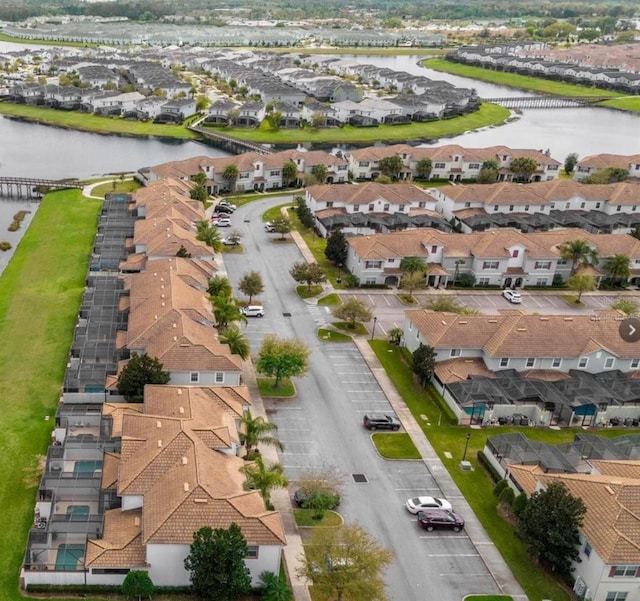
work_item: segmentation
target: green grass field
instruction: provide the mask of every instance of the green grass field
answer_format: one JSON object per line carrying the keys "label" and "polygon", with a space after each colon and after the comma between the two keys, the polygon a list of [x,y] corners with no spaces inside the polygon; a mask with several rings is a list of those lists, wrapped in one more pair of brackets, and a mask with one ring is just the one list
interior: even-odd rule
{"label": "green grass field", "polygon": [[0,341],[0,449],[0,505],[2,512],[0,567],[0,589],[4,600],[22,599],[18,589],[18,574],[25,550],[26,535],[33,520],[35,500],[35,482],[25,483],[25,477],[37,461],[37,455],[45,453],[55,421],[55,414],[84,284],[101,202],[82,198],[79,190],[52,193],[46,196],[10,263],[0,278]]}
{"label": "green grass field", "polygon": [[407,459],[416,460],[421,459],[421,455],[410,437],[408,433],[373,433],[372,440],[381,456],[387,459]]}

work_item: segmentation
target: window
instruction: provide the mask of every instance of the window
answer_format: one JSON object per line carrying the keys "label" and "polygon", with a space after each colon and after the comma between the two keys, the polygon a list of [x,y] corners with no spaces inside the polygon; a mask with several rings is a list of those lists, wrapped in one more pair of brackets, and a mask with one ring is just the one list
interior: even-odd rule
{"label": "window", "polygon": [[426,202],[424,201],[420,201],[418,204],[419,208],[426,208]]}
{"label": "window", "polygon": [[278,176],[280,175],[280,171],[278,170],[273,170],[271,171],[270,172],[270,176]]}
{"label": "window", "polygon": [[399,207],[399,212],[404,212],[405,208],[405,205],[404,204],[400,204]]}
{"label": "window", "polygon": [[621,204],[620,206],[619,204],[616,208],[616,212],[620,212],[622,208]]}
{"label": "window", "polygon": [[224,381],[224,372],[216,372],[215,375],[215,382],[218,383],[223,383]]}
{"label": "window", "polygon": [[390,258],[386,261],[390,264],[394,263],[395,261],[395,259],[394,258]]}
{"label": "window", "polygon": [[637,205],[633,205],[632,208],[632,212],[636,212],[637,210]]}
{"label": "window", "polygon": [[478,169],[480,168],[480,164],[478,163],[470,163],[469,165],[469,169]]}
{"label": "window", "polygon": [[375,277],[369,277],[365,279],[365,284],[368,285],[376,285],[377,283]]}
{"label": "window", "polygon": [[367,167],[369,166],[369,162],[364,161],[360,161],[358,164],[359,167]]}
{"label": "window", "polygon": [[382,261],[365,261],[364,269],[380,269],[382,266]]}
{"label": "window", "polygon": [[587,367],[588,363],[588,358],[586,357],[582,357],[579,359],[578,368],[580,369],[584,369]]}
{"label": "window", "polygon": [[512,253],[512,258],[517,258],[519,255],[519,249],[514,249]]}
{"label": "window", "polygon": [[461,350],[459,349],[451,349],[450,352],[450,356],[453,357],[457,357],[461,356]]}
{"label": "window", "polygon": [[555,209],[555,204],[556,203],[552,202],[550,204],[550,209],[553,209],[551,210]]}
{"label": "window", "polygon": [[538,278],[537,277],[535,286],[546,286],[548,285],[548,281],[547,278]]}
{"label": "window", "polygon": [[385,212],[389,212],[390,209],[390,205],[387,203],[385,203],[383,207],[383,211]]}
{"label": "window", "polygon": [[334,203],[332,202],[334,201],[328,201],[326,204],[326,208],[332,208]]}
{"label": "window", "polygon": [[598,209],[600,209],[601,205],[601,202],[596,202],[595,208]]}
{"label": "window", "polygon": [[614,365],[615,361],[616,360],[612,357],[609,357],[605,359],[604,366],[605,369],[612,369]]}
{"label": "window", "polygon": [[504,357],[500,359],[499,365],[501,368],[505,368],[508,367],[509,363],[509,358]]}
{"label": "window", "polygon": [[486,277],[482,277],[478,279],[478,285],[481,286],[486,286],[490,285],[490,278]]}
{"label": "window", "polygon": [[557,357],[552,359],[552,368],[560,368],[562,363],[562,359]]}
{"label": "window", "polygon": [[535,365],[535,358],[530,358],[532,357],[526,359],[526,361],[525,366],[528,368],[533,368]]}
{"label": "window", "polygon": [[567,265],[567,260],[561,259],[560,258],[557,262],[557,264],[558,266]]}
{"label": "window", "polygon": [[431,254],[433,254],[437,253],[438,248],[437,245],[432,245],[431,250]]}
{"label": "window", "polygon": [[534,269],[539,270],[546,270],[551,269],[551,261],[536,261],[534,267]]}
{"label": "window", "polygon": [[465,202],[464,207],[466,208],[470,208],[471,204],[470,202]]}
{"label": "window", "polygon": [[609,591],[611,592],[607,592],[606,599],[606,601],[626,601],[628,594],[627,592],[623,592]]}
{"label": "window", "polygon": [[458,156],[454,156],[454,162],[458,162],[460,157]]}
{"label": "window", "polygon": [[566,202],[565,205],[565,209],[569,209],[571,204],[570,202]]}
{"label": "window", "polygon": [[258,558],[259,552],[259,546],[255,545],[248,545],[247,548],[246,558],[253,559],[254,559]]}
{"label": "window", "polygon": [[199,381],[199,372],[191,372],[190,375],[190,382],[193,383],[198,383]]}
{"label": "window", "polygon": [[527,212],[529,211],[529,205],[525,205],[524,207],[524,211]]}
{"label": "window", "polygon": [[368,208],[369,212],[373,212],[375,209],[375,207],[373,203],[369,204]]}
{"label": "window", "polygon": [[513,212],[514,210],[514,205],[510,205],[509,208],[509,212]]}
{"label": "window", "polygon": [[353,210],[354,212],[358,212],[360,208],[360,205],[358,204],[354,204],[353,206]]}
{"label": "window", "polygon": [[498,269],[499,265],[499,261],[484,261],[483,264],[483,269],[494,269],[492,270]]}
{"label": "window", "polygon": [[580,204],[580,208],[583,209],[585,208],[586,204],[585,202],[581,202]]}
{"label": "window", "polygon": [[497,212],[499,210],[499,206],[498,205],[494,205],[494,212]]}
{"label": "window", "polygon": [[613,573],[612,575],[615,577],[635,577],[639,566],[633,565],[619,565],[617,566],[613,566],[611,570]]}
{"label": "window", "polygon": [[434,169],[444,169],[445,167],[445,163],[439,162],[438,162],[434,164]]}
{"label": "window", "polygon": [[640,358],[635,358],[631,360],[630,368],[633,369],[638,369],[638,368],[640,365]]}

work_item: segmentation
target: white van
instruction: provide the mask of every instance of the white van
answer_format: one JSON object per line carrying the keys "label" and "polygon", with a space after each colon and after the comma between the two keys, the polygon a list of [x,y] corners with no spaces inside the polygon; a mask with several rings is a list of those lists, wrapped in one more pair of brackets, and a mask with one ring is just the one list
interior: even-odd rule
{"label": "white van", "polygon": [[244,316],[249,317],[264,317],[264,307],[257,305],[247,305],[249,306],[243,307],[242,312]]}

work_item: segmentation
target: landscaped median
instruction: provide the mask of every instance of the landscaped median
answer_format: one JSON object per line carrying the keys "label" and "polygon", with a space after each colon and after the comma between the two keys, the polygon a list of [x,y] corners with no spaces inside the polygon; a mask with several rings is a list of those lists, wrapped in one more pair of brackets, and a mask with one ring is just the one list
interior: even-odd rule
{"label": "landscaped median", "polygon": [[46,453],[55,421],[55,414],[85,281],[99,213],[102,202],[84,199],[79,190],[52,192],[43,199],[31,224],[9,264],[0,278],[0,339],[3,343],[0,349],[0,495],[3,516],[0,561],[0,588],[6,601],[22,599],[18,589],[18,576],[24,553],[27,532],[33,522],[36,488],[39,482],[38,455]]}

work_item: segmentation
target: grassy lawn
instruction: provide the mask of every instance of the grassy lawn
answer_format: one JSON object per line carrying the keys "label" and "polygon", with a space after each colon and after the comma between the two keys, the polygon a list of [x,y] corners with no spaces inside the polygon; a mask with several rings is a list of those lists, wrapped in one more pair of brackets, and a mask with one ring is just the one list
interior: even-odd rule
{"label": "grassy lawn", "polygon": [[[294,195],[302,191],[299,189],[281,189],[277,192],[263,193],[257,194],[253,193],[249,194],[222,194],[221,196],[232,204],[235,204],[239,207],[250,202],[267,198],[279,197],[285,195]],[[267,222],[277,215],[272,215],[271,218],[267,218],[265,219],[263,214],[263,220]],[[291,203],[287,203],[280,206],[286,206]]]}
{"label": "grassy lawn", "polygon": [[578,300],[578,297],[573,295],[567,294],[566,295],[562,295],[562,299],[569,305],[573,307],[584,307],[586,306],[584,302],[580,300]]}
{"label": "grassy lawn", "polygon": [[[439,402],[437,393],[432,389],[423,389],[416,385],[399,349],[379,339],[370,343],[378,358],[446,467],[528,596],[533,601],[552,599],[556,601],[568,601],[569,597],[565,589],[545,572],[539,569],[531,562],[524,546],[514,534],[512,527],[497,514],[496,499],[492,493],[493,483],[476,460],[477,451],[482,450],[488,436],[522,430],[532,439],[557,443],[573,441],[575,431],[568,429],[558,431],[540,428],[501,427],[494,429],[472,430],[455,425],[451,417]],[[471,433],[466,459],[470,460],[474,469],[469,472],[461,472],[457,466],[463,455],[467,432]],[[449,459],[443,454],[447,451],[453,456]],[[427,415],[428,420],[420,419],[421,414]]]}
{"label": "grassy lawn", "polygon": [[469,595],[464,598],[464,601],[511,601],[514,599],[510,596],[504,595]]}
{"label": "grassy lawn", "polygon": [[[263,213],[262,218],[264,222],[271,221],[283,215],[282,208],[291,206],[291,202],[288,202],[271,208],[267,210]],[[289,211],[289,217],[296,214],[294,211]]]}
{"label": "grassy lawn", "polygon": [[338,128],[305,129],[271,129],[266,122],[256,129],[229,127],[211,128],[221,133],[245,140],[261,143],[271,143],[278,144],[317,143],[372,144],[382,141],[404,143],[411,139],[433,139],[453,135],[504,122],[509,116],[509,110],[499,106],[484,103],[478,111],[464,116],[424,123],[413,123],[393,126],[387,125],[361,128],[346,125]]}
{"label": "grassy lawn", "polygon": [[15,104],[0,102],[0,114],[25,118],[40,123],[54,125],[60,127],[96,133],[117,134],[136,136],[148,136],[185,139],[197,139],[200,137],[181,125],[156,124],[149,122],[141,122],[125,120],[120,118],[110,118],[72,111],[63,111],[41,107]]}
{"label": "grassy lawn", "polygon": [[94,196],[98,196],[104,198],[106,194],[112,194],[110,193],[120,194],[118,193],[130,194],[134,192],[142,186],[137,181],[129,179],[122,181],[118,178],[114,178],[114,179],[107,181],[100,185],[93,188],[91,194]]}
{"label": "grassy lawn", "polygon": [[7,35],[3,33],[0,33],[0,42],[11,42],[23,44],[51,45],[56,46],[85,47],[99,47],[101,44],[93,43],[86,43],[67,41],[39,40],[28,40]]}
{"label": "grassy lawn", "polygon": [[347,342],[352,340],[352,337],[346,334],[329,329],[325,328],[321,328],[317,331],[317,335],[319,339],[325,342]]}
{"label": "grassy lawn", "polygon": [[304,285],[300,285],[296,287],[296,291],[300,298],[305,299],[312,298],[320,294],[323,290],[322,286],[318,285],[313,285],[309,288],[305,283]]}
{"label": "grassy lawn", "polygon": [[353,335],[364,335],[369,333],[369,332],[365,325],[357,321],[354,328],[350,322],[333,322],[332,325],[337,328],[345,331]]}
{"label": "grassy lawn", "polygon": [[452,62],[439,58],[422,61],[424,66],[434,70],[515,88],[562,96],[587,97],[597,97],[601,96],[618,97],[614,100],[604,102],[601,106],[636,112],[640,112],[640,96],[628,96],[618,92],[578,85],[511,73],[506,73]]}
{"label": "grassy lawn", "polygon": [[373,433],[372,439],[377,449],[381,456],[387,459],[421,459],[420,453],[407,433]]}
{"label": "grassy lawn", "polygon": [[318,305],[327,306],[331,306],[340,305],[342,302],[338,294],[334,293],[331,293],[323,297],[318,300]]}
{"label": "grassy lawn", "polygon": [[299,508],[294,510],[294,516],[297,526],[302,527],[336,527],[342,525],[343,521],[342,517],[334,511],[330,510],[324,511],[321,519],[315,519],[314,515],[317,513],[312,509],[303,509]]}
{"label": "grassy lawn", "polygon": [[80,190],[54,192],[46,196],[11,261],[0,278],[0,338],[3,342],[0,349],[0,502],[3,512],[0,564],[0,588],[4,600],[22,599],[18,591],[18,574],[25,550],[26,535],[33,520],[36,482],[25,484],[25,470],[35,465],[37,455],[46,453],[54,423],[54,419],[85,280],[101,202],[83,199]]}
{"label": "grassy lawn", "polygon": [[258,377],[257,381],[259,392],[262,397],[273,398],[289,398],[296,395],[296,390],[292,381],[286,378],[281,380],[278,387],[274,388],[275,379],[273,378]]}
{"label": "grassy lawn", "polygon": [[406,55],[440,55],[448,53],[450,49],[438,48],[396,47],[381,48],[377,47],[333,47],[311,48],[289,47],[291,48],[269,48],[269,52],[275,53],[314,54],[325,54],[338,55],[342,54],[355,55],[387,56]]}

